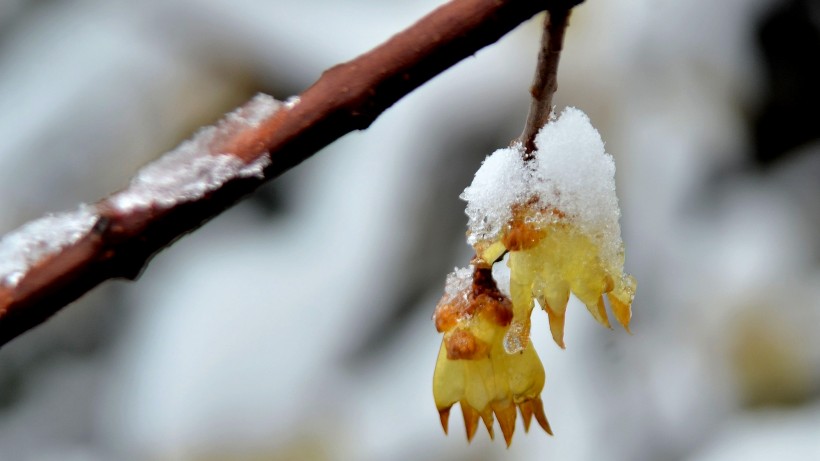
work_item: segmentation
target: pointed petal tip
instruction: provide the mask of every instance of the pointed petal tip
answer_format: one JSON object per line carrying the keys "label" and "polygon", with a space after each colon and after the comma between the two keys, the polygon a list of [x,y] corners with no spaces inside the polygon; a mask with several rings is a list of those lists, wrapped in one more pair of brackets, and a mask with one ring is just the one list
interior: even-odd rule
{"label": "pointed petal tip", "polygon": [[511,443],[515,427],[515,423],[517,416],[516,408],[514,404],[510,402],[491,405],[499,423],[508,448]]}
{"label": "pointed petal tip", "polygon": [[618,322],[624,327],[627,332],[631,333],[629,326],[632,315],[631,308],[631,303],[624,303],[616,296],[608,292],[607,296],[610,305]]}
{"label": "pointed petal tip", "polygon": [[524,425],[525,433],[528,433],[531,421],[533,414],[532,403],[529,401],[525,401],[519,404],[519,409],[521,414]]}
{"label": "pointed petal tip", "polygon": [[481,413],[481,417],[488,432],[490,439],[494,441],[494,430],[493,426],[494,420],[492,412],[489,408]]}
{"label": "pointed petal tip", "polygon": [[564,337],[565,316],[563,313],[559,315],[554,312],[549,308],[546,309],[548,316],[549,325],[554,342],[561,348],[565,350]]}
{"label": "pointed petal tip", "polygon": [[478,412],[469,405],[464,402],[461,402],[461,407],[465,425],[467,440],[471,442],[476,432],[480,416]]}
{"label": "pointed petal tip", "polygon": [[448,435],[448,424],[451,407],[447,407],[447,408],[439,410],[440,420],[442,427],[444,431],[445,435]]}
{"label": "pointed petal tip", "polygon": [[612,330],[613,328],[608,318],[604,302],[603,295],[601,295],[598,300],[596,308],[597,310],[597,315],[596,319],[604,325],[608,329]]}
{"label": "pointed petal tip", "polygon": [[543,407],[543,403],[540,398],[532,400],[533,413],[537,421],[544,431],[550,435],[554,435],[545,414]]}

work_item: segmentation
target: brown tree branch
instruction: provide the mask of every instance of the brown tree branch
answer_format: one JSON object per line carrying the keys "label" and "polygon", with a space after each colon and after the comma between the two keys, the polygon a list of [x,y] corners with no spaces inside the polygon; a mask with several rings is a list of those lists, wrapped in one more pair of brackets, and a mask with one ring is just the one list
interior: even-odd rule
{"label": "brown tree branch", "polygon": [[540,52],[538,58],[534,79],[530,91],[532,98],[530,109],[524,130],[519,139],[524,147],[526,160],[531,159],[536,148],[535,143],[535,138],[538,132],[548,121],[552,110],[552,98],[557,89],[557,71],[563,44],[563,40],[571,9],[565,5],[550,8],[545,20]]}
{"label": "brown tree branch", "polygon": [[[0,346],[41,322],[106,279],[117,278],[135,279],[155,253],[226,209],[268,180],[273,179],[348,132],[368,127],[377,116],[401,98],[439,73],[497,40],[519,24],[543,9],[578,3],[570,0],[454,0],[438,9],[368,53],[324,72],[320,79],[302,94],[298,103],[278,110],[255,123],[235,123],[237,115],[254,110],[252,101],[224,120],[207,139],[200,139],[198,157],[206,160],[221,155],[237,160],[251,171],[232,175],[200,194],[170,203],[153,202],[139,206],[124,206],[123,202],[138,184],[92,205],[93,225],[55,250],[41,255],[20,273],[0,280]],[[165,168],[161,158],[156,168]]]}

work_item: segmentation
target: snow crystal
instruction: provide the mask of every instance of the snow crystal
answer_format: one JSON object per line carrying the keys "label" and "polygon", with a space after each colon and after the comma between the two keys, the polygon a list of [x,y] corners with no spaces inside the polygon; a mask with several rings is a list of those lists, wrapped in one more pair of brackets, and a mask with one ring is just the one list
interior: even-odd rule
{"label": "snow crystal", "polygon": [[206,194],[217,189],[227,182],[235,178],[264,177],[264,168],[270,164],[269,154],[264,154],[249,164],[230,153],[211,153],[214,143],[233,132],[243,128],[255,128],[281,108],[282,103],[270,96],[260,93],[248,103],[228,115],[215,126],[203,128],[192,138],[154,162],[142,168],[132,180],[129,188],[110,197],[110,203],[123,212],[153,207],[168,208],[180,203],[197,200]]}
{"label": "snow crystal", "polygon": [[499,264],[492,264],[492,276],[495,281],[500,292],[507,297],[511,299],[511,291],[510,287],[511,279],[511,275],[509,265],[509,253],[503,256],[503,258]]}
{"label": "snow crystal", "polygon": [[465,298],[470,291],[473,283],[473,277],[474,267],[471,265],[465,268],[454,268],[454,271],[447,276],[445,286],[445,292],[448,302],[455,299],[460,296],[464,296]]}
{"label": "snow crystal", "polygon": [[[227,115],[226,119],[230,122],[246,125],[250,127],[258,127],[260,123],[274,114],[281,108],[282,102],[269,95],[262,93],[258,93],[247,103]],[[235,128],[235,126],[229,123],[229,126],[224,128]],[[223,128],[220,123],[216,128]]]}
{"label": "snow crystal", "polygon": [[288,110],[292,109],[296,106],[301,102],[301,98],[298,96],[290,96],[285,102],[285,106]]}
{"label": "snow crystal", "polygon": [[586,234],[601,244],[605,252],[604,258],[615,255],[621,245],[619,221],[620,213],[615,184],[615,165],[612,156],[605,152],[604,144],[599,133],[592,125],[587,115],[578,109],[570,107],[565,110],[558,119],[544,126],[536,137],[537,152],[535,162],[538,179],[535,184],[542,204],[561,210]]}
{"label": "snow crystal", "polygon": [[559,210],[584,233],[602,245],[606,257],[614,256],[620,249],[619,207],[615,191],[615,166],[611,155],[605,152],[603,141],[589,119],[580,109],[569,107],[560,116],[543,127],[534,140],[537,148],[532,161],[524,161],[521,144],[495,151],[484,162],[470,185],[460,197],[467,202],[466,212],[469,218],[469,244],[496,238],[511,218],[512,205],[523,204],[536,196],[540,206]]}
{"label": "snow crystal", "polygon": [[525,202],[533,192],[529,188],[532,172],[524,162],[522,148],[518,144],[509,148],[499,149],[485,159],[482,165],[476,173],[472,183],[459,197],[467,202],[466,212],[469,218],[468,227],[470,231],[468,241],[471,245],[482,240],[487,240],[497,235],[505,224],[512,218],[511,205]]}
{"label": "snow crystal", "polygon": [[97,222],[98,216],[94,207],[86,205],[82,205],[75,211],[50,214],[26,224],[2,237],[0,241],[0,284],[10,287],[16,286],[31,266],[48,256],[54,254],[78,241],[87,234]]}

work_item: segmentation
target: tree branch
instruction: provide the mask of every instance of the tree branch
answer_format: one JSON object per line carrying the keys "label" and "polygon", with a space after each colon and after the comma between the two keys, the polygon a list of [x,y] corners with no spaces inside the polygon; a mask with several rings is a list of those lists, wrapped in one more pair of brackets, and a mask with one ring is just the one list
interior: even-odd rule
{"label": "tree branch", "polygon": [[[248,121],[249,113],[257,110],[252,101],[230,115],[204,137],[178,149],[200,149],[186,160],[194,162],[231,159],[247,170],[237,169],[198,194],[184,196],[171,202],[155,201],[136,205],[127,203],[139,186],[139,175],[130,187],[89,207],[93,221],[81,232],[72,233],[71,238],[44,254],[27,252],[21,256],[24,260],[39,255],[19,273],[0,279],[0,346],[38,324],[103,281],[112,278],[135,279],[155,253],[226,209],[268,180],[273,179],[348,132],[368,127],[377,116],[401,98],[439,73],[497,40],[519,24],[545,8],[577,3],[565,0],[454,0],[431,13],[412,26],[371,51],[349,62],[333,67],[301,95],[298,103],[279,107],[261,120]],[[164,158],[148,167],[161,172],[163,168],[174,168],[174,162],[162,163]],[[215,171],[203,171],[203,177],[218,177]]]}

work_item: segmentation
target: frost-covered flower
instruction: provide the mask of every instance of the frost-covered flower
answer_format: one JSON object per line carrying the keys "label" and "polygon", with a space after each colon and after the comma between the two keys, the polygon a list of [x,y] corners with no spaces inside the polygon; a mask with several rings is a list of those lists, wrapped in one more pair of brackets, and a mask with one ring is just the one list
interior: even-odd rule
{"label": "frost-covered flower", "polygon": [[[508,445],[511,441],[518,406],[527,429],[532,415],[551,434],[539,396],[544,384],[544,369],[529,339],[531,313],[536,299],[547,313],[554,341],[563,348],[564,319],[570,292],[583,302],[597,321],[610,327],[604,301],[605,294],[617,321],[628,329],[636,284],[634,279],[623,271],[624,253],[618,220],[620,216],[614,181],[615,166],[599,135],[583,112],[570,108],[542,128],[535,139],[536,151],[526,156],[521,144],[496,151],[486,159],[463,195],[469,220],[468,241],[477,252],[471,268],[458,269],[448,277],[445,293],[434,313],[436,327],[444,336],[434,375],[434,397],[446,433],[451,405],[460,402],[469,440],[474,434],[480,417],[492,435],[493,414],[498,419]],[[499,291],[492,277],[492,265],[508,252],[510,273],[510,299]]]}
{"label": "frost-covered flower", "polygon": [[578,109],[568,108],[560,117],[547,124],[536,137],[536,151],[532,160],[525,160],[520,144],[497,151],[487,158],[462,196],[467,202],[470,229],[468,240],[475,248],[478,257],[485,264],[492,264],[504,253],[509,252],[510,288],[513,307],[513,318],[504,344],[508,353],[523,350],[529,342],[530,315],[536,298],[548,315],[554,340],[563,348],[564,317],[570,291],[585,304],[595,319],[606,326],[610,326],[603,299],[605,294],[618,322],[628,329],[636,283],[633,277],[623,272],[624,254],[618,220],[620,216],[614,181],[615,166],[611,156],[605,152],[603,142],[585,114]]}
{"label": "frost-covered flower", "polygon": [[448,277],[445,294],[437,305],[434,317],[437,330],[444,334],[434,374],[433,393],[443,428],[447,433],[450,410],[455,403],[460,403],[469,441],[474,435],[480,418],[484,423],[492,439],[494,415],[498,420],[508,447],[511,442],[516,420],[516,406],[521,413],[527,430],[533,415],[545,431],[551,432],[540,397],[545,379],[544,368],[531,344],[512,355],[505,351],[503,341],[513,314],[511,301],[499,291],[493,279],[489,267],[471,268],[458,269]]}

